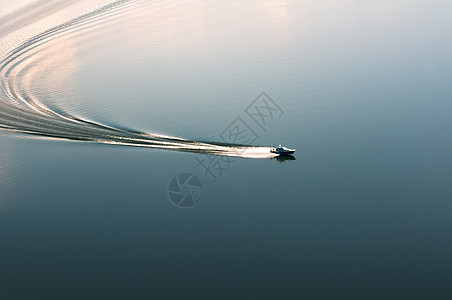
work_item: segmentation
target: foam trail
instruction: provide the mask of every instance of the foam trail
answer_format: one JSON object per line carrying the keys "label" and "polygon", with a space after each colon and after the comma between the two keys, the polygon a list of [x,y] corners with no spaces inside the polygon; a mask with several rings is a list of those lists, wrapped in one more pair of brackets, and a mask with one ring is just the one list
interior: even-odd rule
{"label": "foam trail", "polygon": [[[30,96],[25,89],[20,87],[20,75],[34,57],[35,53],[50,41],[74,31],[89,28],[91,22],[95,22],[129,5],[133,4],[134,0],[120,0],[109,4],[44,31],[25,41],[8,53],[0,63],[0,87],[3,94],[0,98],[0,129],[7,131],[22,133],[44,137],[70,140],[139,147],[155,148],[220,155],[254,158],[267,158],[276,156],[269,152],[269,147],[258,147],[243,145],[227,145],[219,143],[194,141],[185,139],[154,134],[137,132],[113,127],[80,118],[67,112],[53,110],[45,106],[38,98]],[[39,64],[39,61],[33,63]]]}

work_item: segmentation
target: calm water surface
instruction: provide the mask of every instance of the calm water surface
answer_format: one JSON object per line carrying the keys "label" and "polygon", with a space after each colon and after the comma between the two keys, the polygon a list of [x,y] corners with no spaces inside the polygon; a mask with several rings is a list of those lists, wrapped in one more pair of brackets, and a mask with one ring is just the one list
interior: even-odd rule
{"label": "calm water surface", "polygon": [[[53,27],[107,5],[101,12],[36,43],[8,65],[2,64],[0,157],[0,299],[118,298],[331,299],[443,299],[451,297],[452,261],[452,188],[451,55],[452,2],[448,1],[277,1],[127,1],[108,6],[110,1],[22,1],[12,4],[0,0],[0,52],[2,61],[25,41]],[[216,182],[197,161],[209,162],[205,154],[104,144],[95,141],[137,140],[130,131],[177,137],[191,141],[223,142],[221,135],[238,116],[256,134],[253,145],[264,146],[281,143],[296,149],[296,160],[256,159],[221,156],[210,159],[230,159],[226,170],[216,172]],[[193,173],[202,181],[203,195],[199,203],[188,209],[178,208],[168,200],[168,183],[179,173]],[[282,109],[261,129],[244,111],[264,91]],[[59,117],[68,116],[91,123],[81,125]],[[27,107],[19,99],[30,100]]]}

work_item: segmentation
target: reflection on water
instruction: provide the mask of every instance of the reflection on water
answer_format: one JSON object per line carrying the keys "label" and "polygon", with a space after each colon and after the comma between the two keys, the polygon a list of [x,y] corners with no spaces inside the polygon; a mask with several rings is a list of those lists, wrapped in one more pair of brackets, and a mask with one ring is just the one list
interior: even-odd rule
{"label": "reflection on water", "polygon": [[270,159],[275,159],[280,163],[282,163],[288,161],[296,160],[296,158],[294,156],[290,155],[279,155],[273,158]]}

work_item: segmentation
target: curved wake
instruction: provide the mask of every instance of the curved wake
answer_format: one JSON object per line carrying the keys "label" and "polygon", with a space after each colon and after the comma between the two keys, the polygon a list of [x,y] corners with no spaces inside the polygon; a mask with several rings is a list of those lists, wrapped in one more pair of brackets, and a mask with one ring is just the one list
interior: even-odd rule
{"label": "curved wake", "polygon": [[68,113],[53,110],[48,108],[37,99],[31,97],[19,87],[19,83],[15,80],[28,61],[33,58],[34,51],[41,47],[45,46],[47,42],[68,33],[79,29],[134,2],[134,0],[119,0],[47,30],[27,40],[11,51],[0,63],[0,87],[5,96],[0,98],[0,129],[9,131],[54,138],[72,140],[141,147],[157,148],[220,155],[257,158],[274,157],[269,152],[267,147],[257,147],[242,145],[230,145],[219,143],[193,141],[180,138],[125,130],[82,119]]}

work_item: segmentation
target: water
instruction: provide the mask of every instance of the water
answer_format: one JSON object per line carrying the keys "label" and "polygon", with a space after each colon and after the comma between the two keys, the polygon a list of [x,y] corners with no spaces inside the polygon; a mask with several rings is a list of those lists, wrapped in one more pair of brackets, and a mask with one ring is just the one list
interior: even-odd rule
{"label": "water", "polygon": [[[447,30],[451,25],[452,4],[446,1],[423,2],[331,1],[67,1],[21,1],[12,4],[0,2],[1,75],[0,118],[0,225],[1,299],[41,298],[270,298],[371,299],[394,298],[444,299],[450,294],[451,240],[451,124],[451,39]],[[167,198],[170,180],[182,172],[196,175],[202,183],[202,198],[191,208],[179,208]],[[248,114],[265,99],[276,110],[261,128]],[[280,143],[297,149],[294,160],[278,160],[267,154],[268,146]],[[234,127],[248,128],[247,139],[230,140]],[[202,167],[212,162],[210,174]]]}

